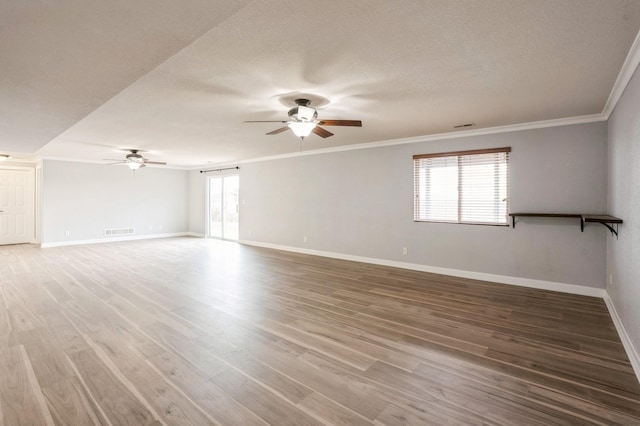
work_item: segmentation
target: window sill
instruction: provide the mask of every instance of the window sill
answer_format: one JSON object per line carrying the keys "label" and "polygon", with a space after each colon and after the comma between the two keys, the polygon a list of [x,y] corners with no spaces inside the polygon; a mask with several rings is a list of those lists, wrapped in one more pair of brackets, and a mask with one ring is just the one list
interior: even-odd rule
{"label": "window sill", "polygon": [[447,224],[470,225],[490,226],[497,227],[508,227],[511,225],[508,223],[494,223],[472,222],[464,222],[446,221],[424,220],[415,220],[414,218],[414,223],[440,223]]}

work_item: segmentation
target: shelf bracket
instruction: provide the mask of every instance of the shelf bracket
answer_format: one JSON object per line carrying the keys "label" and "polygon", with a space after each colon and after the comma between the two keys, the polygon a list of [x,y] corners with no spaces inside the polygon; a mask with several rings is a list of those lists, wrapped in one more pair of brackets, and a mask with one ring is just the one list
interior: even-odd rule
{"label": "shelf bracket", "polygon": [[[615,230],[609,223],[599,221],[595,223],[599,223],[605,226],[611,233],[613,237],[614,234],[617,240],[618,238],[618,223],[615,223]],[[581,221],[581,231],[584,232],[584,227],[585,221],[583,218]]]}
{"label": "shelf bracket", "polygon": [[610,225],[606,223],[602,222],[599,222],[603,225],[607,228],[608,228],[612,235],[615,235],[616,239],[618,239],[618,226],[617,222],[615,225],[615,229]]}

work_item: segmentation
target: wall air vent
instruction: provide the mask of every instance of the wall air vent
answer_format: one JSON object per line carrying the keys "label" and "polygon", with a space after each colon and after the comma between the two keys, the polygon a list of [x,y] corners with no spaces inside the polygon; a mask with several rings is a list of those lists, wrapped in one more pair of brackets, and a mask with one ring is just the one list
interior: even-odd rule
{"label": "wall air vent", "polygon": [[112,229],[104,229],[104,236],[107,237],[113,237],[129,235],[135,234],[135,229],[133,228],[114,228]]}
{"label": "wall air vent", "polygon": [[466,128],[475,126],[475,123],[465,123],[467,124],[462,124],[454,126],[454,128],[458,129],[459,128]]}

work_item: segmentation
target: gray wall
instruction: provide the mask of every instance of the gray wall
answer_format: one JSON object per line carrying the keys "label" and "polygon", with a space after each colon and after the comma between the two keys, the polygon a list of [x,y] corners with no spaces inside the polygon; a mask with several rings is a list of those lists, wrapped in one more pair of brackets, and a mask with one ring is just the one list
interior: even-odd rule
{"label": "gray wall", "polygon": [[640,76],[637,69],[609,120],[608,132],[609,144],[609,174],[608,203],[610,213],[624,220],[618,240],[607,239],[607,272],[612,282],[606,288],[631,340],[635,345],[637,352],[640,348],[640,315],[638,314],[640,305],[640,116]]}
{"label": "gray wall", "polygon": [[117,228],[134,227],[137,235],[143,235],[187,232],[188,220],[188,171],[147,167],[134,173],[126,167],[84,163],[45,160],[43,164],[42,195],[42,243],[50,243],[99,239],[104,238],[103,232],[104,228]]}
{"label": "gray wall", "polygon": [[188,177],[189,181],[188,204],[189,202],[188,221],[188,231],[193,234],[204,235],[206,234],[206,225],[205,221],[207,212],[206,211],[206,203],[208,198],[206,192],[206,176],[197,171],[190,171]]}
{"label": "gray wall", "polygon": [[[485,226],[413,222],[413,183],[412,154],[511,146],[511,211],[558,212],[606,212],[606,148],[607,126],[602,122],[587,124],[340,152],[245,164],[241,168],[241,240],[251,241],[431,266],[603,288],[605,284],[606,251],[605,228],[592,224],[581,234],[578,220],[523,219],[515,228]],[[402,247],[408,247],[408,255],[402,255]]]}

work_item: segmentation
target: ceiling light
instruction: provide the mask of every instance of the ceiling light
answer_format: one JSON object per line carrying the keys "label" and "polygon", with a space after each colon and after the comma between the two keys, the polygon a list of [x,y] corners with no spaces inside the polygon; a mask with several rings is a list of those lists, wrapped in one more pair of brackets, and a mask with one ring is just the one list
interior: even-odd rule
{"label": "ceiling light", "polygon": [[131,162],[127,162],[127,166],[132,170],[136,170],[140,168],[142,165],[142,163],[141,163],[130,161]]}
{"label": "ceiling light", "polygon": [[316,123],[312,122],[289,122],[288,126],[298,137],[303,138],[307,137],[312,131],[316,127]]}
{"label": "ceiling light", "polygon": [[10,155],[4,154],[0,154],[0,162],[3,161],[8,160],[12,158]]}

